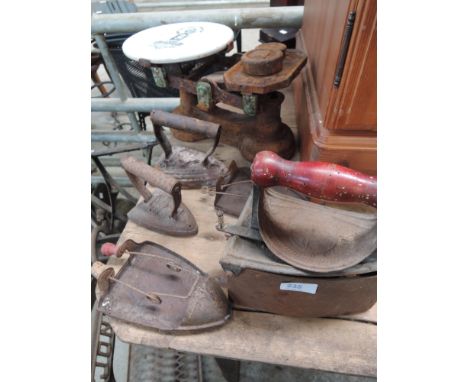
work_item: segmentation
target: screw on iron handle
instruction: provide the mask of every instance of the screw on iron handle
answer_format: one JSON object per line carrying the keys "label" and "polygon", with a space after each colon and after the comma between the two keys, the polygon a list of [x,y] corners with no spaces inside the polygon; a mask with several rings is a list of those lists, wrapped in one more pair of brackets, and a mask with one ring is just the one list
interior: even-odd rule
{"label": "screw on iron handle", "polygon": [[205,136],[205,137],[214,139],[214,143],[212,147],[207,153],[203,161],[205,165],[208,163],[208,159],[215,150],[219,142],[221,134],[221,126],[218,124],[189,117],[158,110],[152,110],[150,117],[157,140],[160,142],[167,159],[172,153],[172,148],[167,138],[160,127],[164,126]]}
{"label": "screw on iron handle", "polygon": [[181,202],[181,184],[174,178],[166,174],[157,168],[151,166],[142,161],[130,156],[128,156],[121,159],[121,164],[132,183],[142,196],[147,203],[153,195],[151,193],[147,188],[144,183],[146,180],[151,186],[156,187],[172,195],[174,202],[174,207],[171,216],[174,217]]}
{"label": "screw on iron handle", "polygon": [[283,186],[293,189],[311,197],[328,201],[347,202],[360,202],[377,208],[377,178],[336,164],[324,162],[296,162],[285,160],[271,151],[260,151],[255,157],[251,167],[251,180],[260,187]]}

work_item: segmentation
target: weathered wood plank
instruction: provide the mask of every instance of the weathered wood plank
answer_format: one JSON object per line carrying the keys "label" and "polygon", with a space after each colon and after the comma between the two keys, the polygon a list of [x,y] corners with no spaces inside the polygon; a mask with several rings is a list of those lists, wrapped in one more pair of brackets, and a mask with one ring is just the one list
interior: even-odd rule
{"label": "weathered wood plank", "polygon": [[376,376],[376,343],[377,329],[376,325],[337,319],[302,319],[258,313],[235,311],[231,320],[225,325],[215,330],[193,334],[175,335],[162,334],[152,330],[134,326],[115,320],[111,321],[113,329],[122,341],[157,347],[244,360],[248,360],[357,375]]}

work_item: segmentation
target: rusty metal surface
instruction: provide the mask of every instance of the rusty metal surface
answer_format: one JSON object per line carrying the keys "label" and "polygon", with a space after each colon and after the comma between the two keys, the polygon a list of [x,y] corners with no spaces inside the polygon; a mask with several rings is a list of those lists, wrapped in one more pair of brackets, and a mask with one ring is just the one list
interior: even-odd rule
{"label": "rusty metal surface", "polygon": [[[329,278],[302,277],[281,275],[249,269],[245,269],[238,274],[228,278],[228,284],[229,297],[233,302],[234,308],[273,313],[287,316],[304,317],[330,317],[364,312],[371,308],[377,301],[377,275],[373,274],[365,276]],[[315,289],[315,293],[303,292],[308,288]],[[284,289],[287,284],[289,290]]]}
{"label": "rusty metal surface", "polygon": [[[179,73],[171,69],[167,76],[168,86],[179,89],[180,97],[180,106],[174,110],[173,114],[191,117],[217,124],[222,126],[220,142],[238,147],[242,154],[247,160],[252,161],[257,152],[263,150],[270,150],[287,159],[291,158],[295,151],[295,141],[293,133],[286,124],[282,123],[280,113],[284,96],[274,90],[286,87],[300,71],[307,57],[302,53],[297,51],[290,51],[284,55],[283,64],[283,69],[276,74],[264,76],[251,76],[245,73],[241,80],[250,84],[253,88],[244,87],[241,95],[235,92],[241,91],[240,87],[236,90],[224,83],[227,73],[242,67],[240,59],[232,60],[235,64],[224,74],[223,81],[219,80],[220,75],[201,74],[196,67],[190,72]],[[189,124],[186,129],[170,125],[169,121],[153,121],[157,123],[173,128],[172,135],[181,141],[194,141],[202,139],[207,129],[199,128],[197,124]],[[283,46],[279,44],[263,44],[257,49],[265,51],[261,55],[270,54],[283,54]],[[274,66],[271,62],[261,64],[260,72],[270,71]],[[227,110],[219,104],[227,105],[241,110]],[[227,58],[218,55],[214,60],[219,63]],[[238,82],[237,77],[234,82]]]}
{"label": "rusty metal surface", "polygon": [[[128,239],[121,247],[129,253],[130,257],[114,278],[119,282],[112,282],[108,293],[103,294],[99,300],[98,310],[112,317],[135,324],[153,328],[165,332],[181,332],[201,330],[211,328],[224,324],[230,316],[231,312],[228,302],[222,290],[212,279],[193,264],[181,256],[157,244],[149,242],[137,243]],[[143,291],[148,294],[157,295],[160,299],[152,302],[137,290]]]}
{"label": "rusty metal surface", "polygon": [[[280,117],[281,105],[284,100],[284,95],[278,91],[259,96],[257,113],[254,117],[215,106],[211,112],[205,112],[196,107],[197,103],[197,97],[191,94],[181,90],[181,104],[173,113],[191,116],[200,119],[220,124],[222,128],[220,142],[231,145],[238,148],[245,159],[252,161],[256,153],[263,150],[270,150],[287,159],[293,156],[296,148],[294,136],[290,128],[282,122]],[[181,134],[177,131],[173,131],[173,135],[178,139],[189,141],[199,139],[191,135]]]}
{"label": "rusty metal surface", "polygon": [[305,270],[317,272],[328,272],[346,269],[359,263],[375,251],[377,243],[377,218],[376,213],[355,212],[317,204],[279,193],[273,187],[261,190],[258,212],[260,232],[263,240],[267,246],[278,258],[295,267]]}
{"label": "rusty metal surface", "polygon": [[220,125],[218,124],[190,117],[178,115],[163,111],[156,110],[151,112],[151,120],[153,124],[159,125],[203,135],[205,137],[214,139],[219,135]]}
{"label": "rusty metal surface", "polygon": [[240,236],[233,236],[228,239],[223,257],[221,258],[220,263],[224,270],[237,274],[246,268],[260,271],[292,276],[321,277],[334,277],[353,276],[373,273],[377,271],[377,250],[358,264],[340,271],[335,271],[324,273],[305,271],[294,267],[284,262],[273,254],[261,241],[248,240]]}
{"label": "rusty metal surface", "polygon": [[216,102],[220,102],[237,108],[242,109],[242,97],[234,93],[231,93],[222,88],[221,85],[225,79],[223,77],[221,82],[217,82],[213,80],[209,81],[211,85],[212,90],[215,103]]}
{"label": "rusty metal surface", "polygon": [[121,159],[121,164],[125,171],[132,174],[141,179],[148,182],[151,186],[159,188],[167,193],[180,195],[180,185],[178,181],[172,177],[157,169],[152,167],[144,162],[133,157],[128,156]]}
{"label": "rusty metal surface", "polygon": [[[214,202],[215,207],[222,210],[225,213],[238,217],[243,209],[252,190],[252,182],[245,182],[250,179],[250,169],[246,167],[238,168],[234,160],[229,167],[229,170],[227,175],[218,179],[216,183],[216,192],[223,192],[227,194],[216,194]],[[228,194],[242,195],[243,196],[233,196]]]}
{"label": "rusty metal surface", "polygon": [[286,50],[287,49],[287,45],[283,43],[277,42],[270,42],[266,43],[263,43],[257,46],[255,49],[270,49],[282,51],[284,53]]}
{"label": "rusty metal surface", "polygon": [[190,210],[182,202],[177,210],[175,215],[172,215],[173,209],[173,200],[170,195],[161,190],[156,189],[148,201],[137,204],[127,215],[129,220],[143,227],[153,231],[173,236],[192,236],[197,234],[198,230],[198,226],[196,221]]}
{"label": "rusty metal surface", "polygon": [[[183,188],[199,188],[203,186],[213,186],[217,178],[225,175],[228,171],[226,167],[223,163],[212,156],[219,142],[221,134],[221,129],[220,125],[215,123],[185,116],[161,111],[152,111],[151,118],[155,135],[163,148],[164,153],[156,162],[156,166],[165,173],[178,180]],[[203,153],[195,149],[177,146],[173,148],[163,131],[162,126],[170,127],[174,129],[197,134],[214,139],[213,145],[207,153]]]}
{"label": "rusty metal surface", "polygon": [[277,90],[287,87],[300,71],[306,63],[307,57],[304,53],[298,50],[291,50],[286,49],[281,71],[269,76],[253,76],[246,73],[243,68],[243,62],[239,62],[225,72],[224,79],[227,90],[232,91],[246,93],[266,94],[271,92]]}
{"label": "rusty metal surface", "polygon": [[192,149],[180,146],[176,146],[172,148],[172,155],[167,158],[164,154],[154,163],[165,173],[175,178],[182,184],[183,188],[199,188],[204,185],[209,186],[213,186],[219,177],[225,175],[228,171],[224,163],[211,156],[207,158],[205,153]]}
{"label": "rusty metal surface", "polygon": [[95,381],[97,376],[101,382],[109,382],[114,380],[112,371],[115,340],[115,335],[109,322],[108,317],[96,310],[97,303],[95,303],[92,310],[92,337],[91,354],[92,358],[91,365],[92,381]]}
{"label": "rusty metal surface", "polygon": [[[273,254],[265,245],[261,239],[246,240],[243,235],[236,235],[228,238],[220,263],[224,270],[239,274],[240,271],[246,268],[279,274],[295,276],[324,277],[353,276],[377,272],[377,252],[376,250],[357,265],[339,271],[325,272],[316,272],[301,270],[286,263]],[[254,206],[252,193],[249,197],[236,224],[228,227],[248,228],[252,227],[252,210]]]}
{"label": "rusty metal surface", "polygon": [[241,59],[242,63],[242,68],[245,73],[249,75],[256,76],[263,76],[272,75],[281,71],[283,66],[283,52],[279,50],[271,49],[254,49],[244,54]]}
{"label": "rusty metal surface", "polygon": [[109,289],[109,278],[114,277],[115,273],[112,267],[107,267],[102,262],[96,261],[92,264],[92,268],[91,270],[92,276],[96,278],[97,282],[97,286],[101,291],[106,293]]}
{"label": "rusty metal surface", "polygon": [[[143,201],[136,205],[127,215],[129,220],[148,229],[170,235],[175,236],[189,236],[194,235],[198,232],[198,228],[195,218],[187,207],[182,203],[181,190],[181,184],[174,178],[168,175],[156,168],[152,167],[141,161],[129,156],[121,159],[121,163],[131,181],[143,197]],[[145,181],[156,188],[152,193],[144,184]]]}

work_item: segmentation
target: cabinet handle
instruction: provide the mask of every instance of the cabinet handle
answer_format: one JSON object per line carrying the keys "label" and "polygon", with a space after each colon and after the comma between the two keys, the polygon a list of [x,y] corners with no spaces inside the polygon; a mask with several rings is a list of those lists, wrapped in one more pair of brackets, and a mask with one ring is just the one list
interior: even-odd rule
{"label": "cabinet handle", "polygon": [[341,49],[335,74],[334,85],[337,89],[339,87],[342,77],[349,47],[354,25],[356,15],[356,11],[351,11],[348,16],[347,23],[345,27],[342,46]]}

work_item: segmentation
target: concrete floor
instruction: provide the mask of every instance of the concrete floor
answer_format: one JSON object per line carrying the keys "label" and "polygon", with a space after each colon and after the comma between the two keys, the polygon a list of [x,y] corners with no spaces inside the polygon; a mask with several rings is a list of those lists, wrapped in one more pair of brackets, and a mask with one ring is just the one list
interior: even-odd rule
{"label": "concrete floor", "polygon": [[[373,382],[375,378],[358,377],[318,371],[253,362],[242,361],[240,368],[240,382],[254,381],[277,382],[287,381],[320,382]],[[114,358],[114,371],[117,382],[127,382],[129,351],[129,345],[117,340]],[[116,126],[116,118],[120,123],[129,122],[126,113],[118,113],[113,117],[111,113],[99,112],[92,112],[91,129],[102,130],[113,130]],[[282,120],[288,124],[296,135],[294,107],[290,89],[285,89],[286,98],[282,110]],[[242,30],[244,51],[254,48],[258,43],[259,29]],[[200,141],[195,143],[179,142],[173,138],[168,130],[167,132],[171,141],[175,144],[196,147],[201,150],[207,150],[211,144],[211,140]],[[124,172],[118,165],[118,159],[110,159],[107,163],[114,163],[113,167],[108,167],[109,172],[114,176],[125,176]],[[154,147],[153,160],[162,154],[160,147]],[[214,156],[221,160],[227,160],[226,149],[223,149],[223,158],[215,152]],[[92,142],[92,148],[97,149],[107,147],[100,143]],[[101,66],[99,73],[103,81],[108,77]],[[135,152],[131,154],[143,159],[141,152]],[[100,93],[96,89],[92,91],[92,96],[96,96]],[[152,125],[147,118],[147,127]],[[91,175],[99,175],[95,170]],[[123,127],[128,131],[128,126]],[[133,189],[132,193],[137,194]],[[111,143],[111,147],[115,144]]]}

